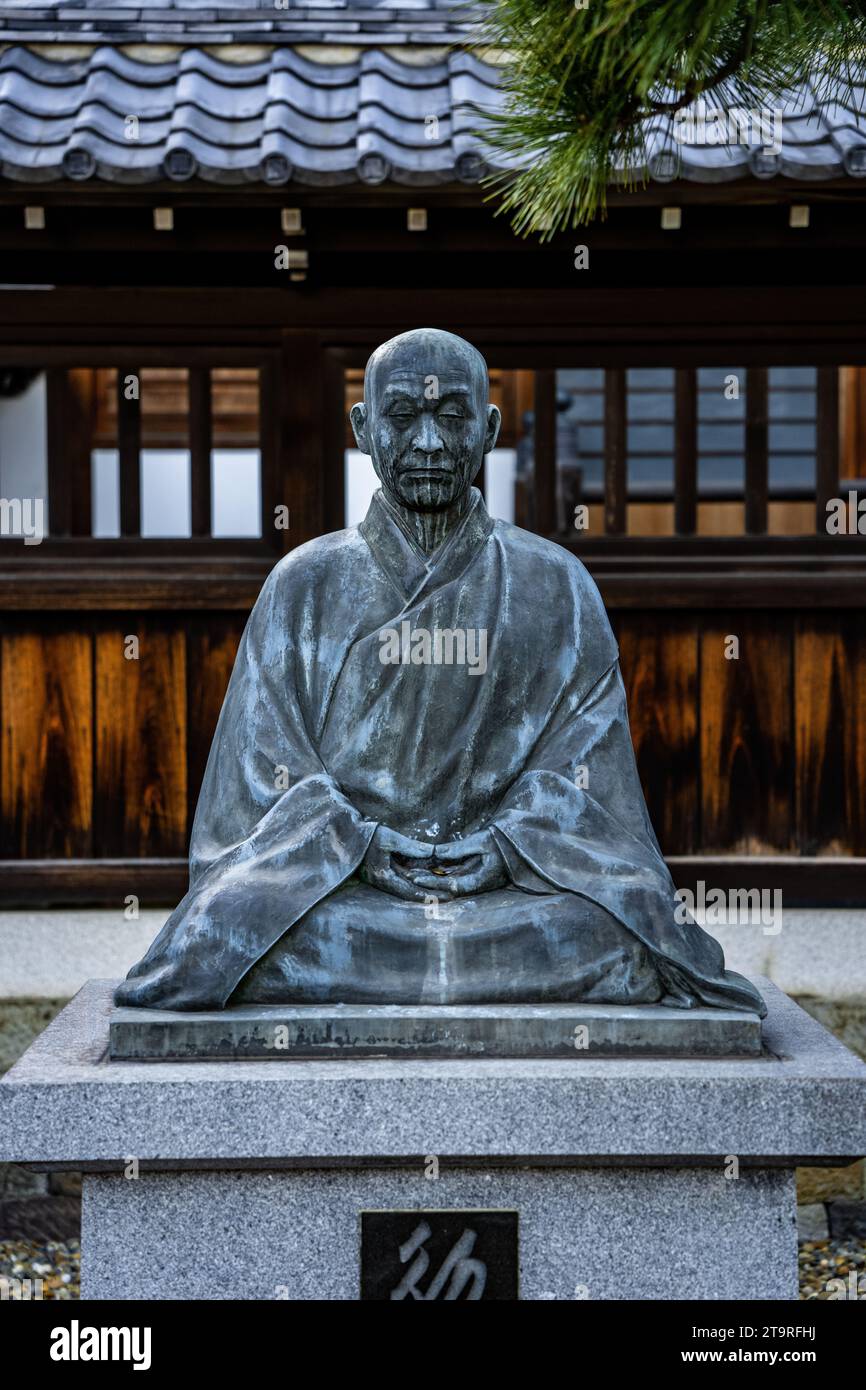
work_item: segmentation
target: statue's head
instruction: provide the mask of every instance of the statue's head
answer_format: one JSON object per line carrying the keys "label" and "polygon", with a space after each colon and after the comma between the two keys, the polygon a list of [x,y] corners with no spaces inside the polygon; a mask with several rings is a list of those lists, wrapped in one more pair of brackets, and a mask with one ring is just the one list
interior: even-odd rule
{"label": "statue's head", "polygon": [[394,501],[417,511],[440,511],[454,504],[467,492],[486,455],[495,445],[500,423],[500,411],[488,402],[489,386],[486,363],[480,353],[466,340],[439,329],[422,328],[396,336],[376,349],[367,362],[363,402],[352,406],[351,419],[358,448],[372,456],[374,468],[386,493]]}

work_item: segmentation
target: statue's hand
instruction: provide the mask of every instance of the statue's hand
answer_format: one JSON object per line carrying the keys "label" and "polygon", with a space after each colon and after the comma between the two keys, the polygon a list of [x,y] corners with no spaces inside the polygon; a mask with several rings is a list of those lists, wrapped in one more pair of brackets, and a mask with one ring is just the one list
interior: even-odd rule
{"label": "statue's hand", "polygon": [[[407,875],[416,871],[414,865],[423,861],[432,862],[434,847],[408,838],[380,824],[375,832],[359,870],[359,877],[373,887],[405,899],[423,902],[428,895]],[[411,867],[401,861],[412,861]]]}
{"label": "statue's hand", "polygon": [[447,894],[454,897],[486,892],[506,885],[508,881],[506,866],[492,831],[487,828],[464,839],[436,845],[432,869],[411,867],[408,871],[414,883],[430,892]]}

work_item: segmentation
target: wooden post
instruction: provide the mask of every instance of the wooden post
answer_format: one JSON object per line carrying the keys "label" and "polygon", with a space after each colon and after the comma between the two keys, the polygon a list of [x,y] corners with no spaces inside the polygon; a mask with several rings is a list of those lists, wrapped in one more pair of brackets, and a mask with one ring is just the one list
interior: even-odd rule
{"label": "wooden post", "polygon": [[[286,550],[291,549],[330,530],[324,516],[326,433],[330,449],[338,449],[342,459],[344,425],[342,400],[335,402],[328,396],[328,407],[338,412],[336,425],[326,417],[324,379],[326,357],[316,332],[285,332],[273,412],[279,423],[277,502],[290,507],[290,528],[278,536]],[[268,427],[264,415],[267,405],[263,400],[262,432]],[[342,495],[339,500],[339,516],[343,515]],[[331,437],[339,429],[339,444]],[[342,374],[340,370],[338,387],[342,390]],[[272,515],[267,524],[273,526]]]}
{"label": "wooden post", "polygon": [[[141,485],[140,462],[141,428],[141,372],[118,367],[116,384],[117,406],[117,436],[119,460],[120,528],[122,536],[141,536]],[[129,377],[135,377],[138,382],[138,393],[133,399],[126,399],[126,382]]]}
{"label": "wooden post", "polygon": [[745,484],[745,529],[748,534],[766,534],[768,514],[768,372],[766,367],[749,367],[746,376]]}
{"label": "wooden post", "polygon": [[191,478],[191,535],[196,536],[210,536],[212,529],[212,478],[211,461],[212,439],[212,402],[210,369],[206,367],[190,367],[188,374],[188,407]]}
{"label": "wooden post", "polygon": [[624,367],[605,370],[605,401],[604,406],[605,428],[604,442],[605,460],[605,530],[607,534],[625,534],[627,519],[626,436],[627,422],[626,374]]}
{"label": "wooden post", "polygon": [[818,534],[827,534],[827,502],[838,495],[839,483],[839,368],[835,366],[817,368],[817,375],[815,528]]}
{"label": "wooden post", "polygon": [[535,371],[534,406],[534,530],[541,535],[552,535],[557,529],[556,495],[557,491],[556,426],[556,372],[551,370]]}
{"label": "wooden post", "polygon": [[675,378],[675,429],[674,496],[675,530],[678,535],[693,535],[697,528],[697,401],[696,372],[694,368],[676,369]]}
{"label": "wooden post", "polygon": [[49,368],[46,374],[47,457],[48,504],[49,531],[52,536],[68,536],[70,532],[71,480],[66,457],[66,419],[67,373],[65,368]]}
{"label": "wooden post", "polygon": [[49,529],[52,536],[90,536],[92,531],[91,514],[91,454],[93,431],[93,410],[96,372],[88,368],[50,368],[47,374],[47,458]]}

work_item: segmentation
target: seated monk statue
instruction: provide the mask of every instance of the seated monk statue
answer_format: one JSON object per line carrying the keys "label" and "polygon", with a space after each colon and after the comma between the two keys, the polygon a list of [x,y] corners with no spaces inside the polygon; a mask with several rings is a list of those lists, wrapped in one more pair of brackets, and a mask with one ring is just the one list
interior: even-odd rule
{"label": "seated monk statue", "polygon": [[489,403],[487,365],[470,343],[443,331],[422,329],[396,336],[373,353],[365,370],[364,401],[350,412],[358,448],[371,456],[380,484],[362,524],[306,543],[283,557],[268,577],[247,623],[211,749],[192,832],[189,891],[114,997],[119,1005],[191,1011],[254,1003],[447,1004],[577,1002],[730,1007],[766,1013],[762,998],[745,978],[726,970],[722,950],[680,907],[648,816],[636,768],[616,643],[596,586],[579,560],[559,545],[491,517],[473,481],[498,435],[499,411]]}

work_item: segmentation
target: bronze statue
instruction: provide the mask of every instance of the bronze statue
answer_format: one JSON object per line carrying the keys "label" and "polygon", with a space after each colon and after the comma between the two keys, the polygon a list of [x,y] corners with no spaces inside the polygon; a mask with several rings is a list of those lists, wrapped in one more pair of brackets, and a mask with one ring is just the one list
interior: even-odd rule
{"label": "bronze statue", "polygon": [[420,328],[382,345],[367,362],[364,402],[351,410],[358,447],[371,454],[381,485],[361,526],[319,538],[291,552],[272,570],[247,624],[213,743],[192,832],[189,892],[115,996],[118,1004],[196,1011],[239,1003],[522,1003],[562,1001],[733,1007],[766,1013],[750,982],[726,969],[719,944],[675,909],[674,887],[650,824],[636,769],[615,640],[595,585],[581,563],[561,546],[490,517],[472,481],[496,441],[500,414],[488,401],[487,365],[471,344],[446,332]]}

